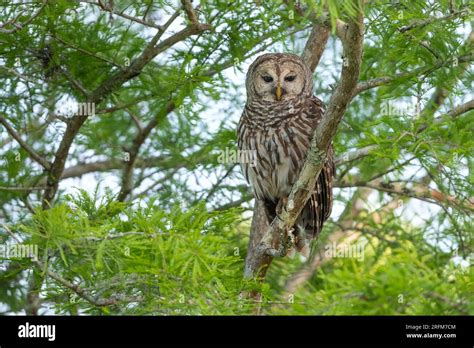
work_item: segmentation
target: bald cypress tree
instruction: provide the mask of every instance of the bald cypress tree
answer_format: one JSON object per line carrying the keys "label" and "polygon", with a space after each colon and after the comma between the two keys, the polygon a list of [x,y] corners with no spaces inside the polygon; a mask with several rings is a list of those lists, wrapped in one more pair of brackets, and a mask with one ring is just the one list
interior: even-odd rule
{"label": "bald cypress tree", "polygon": [[[0,5],[0,312],[7,314],[207,314],[214,315],[231,314],[342,314],[472,314],[470,256],[472,252],[472,177],[473,69],[472,5],[462,1],[319,1],[166,1],[44,1]],[[315,93],[328,105],[327,119],[337,158],[333,213],[307,259],[282,257],[258,249],[263,236],[275,238],[293,217],[284,213],[280,224],[269,229],[239,168],[235,129],[245,101],[245,73],[251,61],[264,52],[290,52],[302,55],[314,72]],[[306,198],[300,195],[296,206]]]}

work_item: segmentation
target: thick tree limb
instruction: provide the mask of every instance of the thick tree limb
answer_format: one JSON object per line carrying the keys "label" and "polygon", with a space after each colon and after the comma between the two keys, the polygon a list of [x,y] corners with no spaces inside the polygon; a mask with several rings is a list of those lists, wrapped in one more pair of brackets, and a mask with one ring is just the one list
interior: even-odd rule
{"label": "thick tree limb", "polygon": [[[244,271],[244,277],[249,278],[264,278],[267,270],[273,258],[263,253],[259,252],[258,248],[262,240],[268,232],[269,225],[268,222],[263,201],[256,199],[255,204],[251,227],[250,230],[249,242]],[[257,295],[253,293],[254,297]]]}
{"label": "thick tree limb", "polygon": [[305,62],[309,62],[310,71],[314,71],[318,65],[329,37],[330,29],[326,26],[321,25],[317,23],[313,25],[313,27],[309,39],[307,40],[305,48],[302,56]]}

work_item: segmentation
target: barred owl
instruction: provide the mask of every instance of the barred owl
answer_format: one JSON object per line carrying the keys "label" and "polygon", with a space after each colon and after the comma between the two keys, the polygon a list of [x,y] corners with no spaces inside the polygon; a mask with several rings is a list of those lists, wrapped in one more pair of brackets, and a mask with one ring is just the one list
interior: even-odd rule
{"label": "barred owl", "polygon": [[[263,200],[269,222],[273,220],[285,203],[303,165],[313,132],[320,122],[324,112],[324,106],[321,100],[313,95],[313,84],[311,71],[300,57],[292,54],[265,54],[257,58],[249,68],[246,79],[247,101],[238,126],[238,150],[256,154],[256,160],[252,163],[240,161],[245,178],[250,182],[256,199]],[[309,242],[319,234],[325,221],[330,215],[332,207],[332,183],[334,170],[332,144],[327,151],[327,158],[311,196],[291,231],[294,238],[296,250],[305,255],[309,254]]]}

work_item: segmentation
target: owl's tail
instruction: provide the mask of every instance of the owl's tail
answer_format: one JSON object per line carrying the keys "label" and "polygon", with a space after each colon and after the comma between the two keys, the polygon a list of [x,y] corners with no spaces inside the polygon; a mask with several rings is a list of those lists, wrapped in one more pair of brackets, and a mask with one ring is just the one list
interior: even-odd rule
{"label": "owl's tail", "polygon": [[294,227],[295,245],[295,250],[308,258],[310,251],[310,242],[319,235],[322,229],[323,221],[320,215],[321,211],[318,206],[318,202],[315,198],[313,193],[302,211]]}
{"label": "owl's tail", "polygon": [[328,219],[331,213],[333,197],[332,194],[332,181],[334,170],[332,163],[324,166],[316,182],[315,188],[308,201],[301,213],[296,223],[295,230],[295,249],[308,257],[310,249],[309,248],[311,240],[319,236],[322,230],[324,222]]}

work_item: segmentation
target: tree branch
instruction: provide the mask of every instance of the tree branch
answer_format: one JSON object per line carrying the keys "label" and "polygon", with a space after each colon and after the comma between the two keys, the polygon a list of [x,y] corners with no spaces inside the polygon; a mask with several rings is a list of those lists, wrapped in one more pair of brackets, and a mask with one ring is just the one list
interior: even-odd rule
{"label": "tree branch", "polygon": [[424,19],[419,20],[415,20],[409,24],[400,28],[398,32],[404,33],[415,28],[421,28],[432,23],[439,21],[447,20],[458,17],[462,17],[470,15],[471,13],[470,8],[466,7],[459,10],[454,11],[451,13],[447,15],[439,17],[431,17]]}
{"label": "tree branch", "polygon": [[[75,293],[80,297],[94,305],[100,307],[107,306],[115,304],[119,302],[137,302],[141,301],[141,297],[135,297],[131,298],[125,297],[119,294],[113,295],[109,298],[98,298],[93,296],[80,286],[64,278],[63,277],[47,268],[44,263],[37,259],[32,258],[32,262],[40,269],[45,271],[47,275],[56,281],[60,284],[69,289]],[[5,230],[17,243],[21,244],[21,240],[11,231],[9,227],[4,224],[1,224]]]}
{"label": "tree branch", "polygon": [[[445,121],[447,115],[449,118],[454,119],[463,114],[473,109],[474,109],[474,100],[471,100],[463,104],[456,106],[452,109],[448,111],[444,114],[437,117],[431,122],[431,125],[436,125],[440,124]],[[422,123],[418,128],[416,133],[418,134],[422,132],[429,127],[430,124],[426,123]],[[431,107],[427,107],[431,112]]]}
{"label": "tree branch", "polygon": [[369,145],[365,147],[346,153],[340,156],[335,159],[335,165],[356,160],[366,156],[373,150],[379,147],[378,146],[378,145],[373,144],[375,145]]}
{"label": "tree branch", "polygon": [[[459,79],[465,74],[470,63],[469,61],[465,61],[460,64],[458,70],[461,72],[457,75],[451,76],[436,87],[435,91],[431,96],[430,100],[422,111],[420,115],[427,116],[432,115],[437,111],[447,98]],[[471,32],[463,46],[468,51],[473,49],[474,39],[474,31]],[[424,124],[425,129],[427,126],[427,124]]]}
{"label": "tree branch", "polygon": [[10,187],[0,186],[0,191],[10,191],[14,192],[17,191],[24,191],[28,192],[35,191],[40,191],[45,189],[47,187]]}
{"label": "tree branch", "polygon": [[199,201],[204,200],[205,202],[209,202],[210,198],[216,193],[222,183],[226,178],[230,176],[230,175],[234,170],[237,165],[237,163],[235,163],[230,166],[222,176],[218,178],[216,182],[208,191],[206,196],[203,195],[198,199]]}
{"label": "tree branch", "polygon": [[182,5],[190,22],[193,24],[197,24],[198,22],[197,16],[193,8],[190,0],[181,0]]}
{"label": "tree branch", "polygon": [[[177,43],[186,39],[191,36],[212,28],[207,24],[194,24],[169,37],[158,44],[157,43],[175,16],[172,16],[163,27],[157,33],[150,42],[139,57],[135,59],[127,69],[118,71],[104,82],[92,92],[90,97],[87,102],[95,105],[100,103],[113,92],[119,88],[126,82],[140,74],[142,70],[151,60]],[[57,151],[55,155],[55,159],[48,174],[47,185],[48,189],[44,191],[43,202],[43,209],[47,209],[54,197],[57,191],[60,178],[63,171],[68,154],[75,137],[84,123],[88,118],[89,115],[76,115],[68,124],[65,132]]]}
{"label": "tree branch", "polygon": [[329,37],[330,29],[326,26],[321,25],[316,23],[314,24],[309,38],[306,43],[302,57],[304,61],[309,63],[310,70],[314,72],[319,63],[321,57],[324,51],[327,42]]}
{"label": "tree branch", "polygon": [[[354,97],[358,94],[366,90],[383,85],[389,84],[400,78],[406,78],[409,76],[416,76],[416,73],[420,71],[426,74],[433,71],[431,67],[419,68],[413,72],[399,74],[394,77],[383,77],[358,83]],[[448,96],[448,91],[441,86],[438,86],[431,98],[431,99],[427,106],[422,110],[421,115],[426,115],[435,112]],[[373,144],[343,155],[334,160],[336,165],[341,163],[348,162],[367,156],[371,150],[377,149],[379,145]],[[454,118],[472,109],[473,107],[473,100],[454,108],[446,113],[450,117]],[[474,60],[474,56],[467,55],[459,58],[461,67],[466,67],[470,61]],[[474,31],[472,31],[469,36],[465,44],[466,48],[472,46],[474,42]],[[425,130],[429,125],[426,122],[417,129],[417,134]],[[435,119],[433,123],[438,124],[444,121],[443,115]],[[444,64],[440,64],[436,69],[441,68]],[[448,83],[454,84],[454,81],[448,81]]]}
{"label": "tree branch", "polygon": [[154,23],[135,17],[126,14],[122,11],[120,12],[115,10],[111,7],[107,6],[103,6],[100,1],[98,3],[93,1],[90,1],[82,0],[79,2],[81,2],[97,6],[101,8],[104,11],[134,22],[144,25],[148,27],[154,28],[159,30],[163,30],[163,27]]}
{"label": "tree branch", "polygon": [[2,65],[1,67],[0,65],[0,69],[2,69],[13,75],[26,82],[36,83],[36,81],[27,76],[23,75],[24,74],[19,73],[15,70]]}
{"label": "tree branch", "polygon": [[[405,72],[397,74],[393,76],[387,76],[381,77],[359,82],[353,93],[353,97],[367,90],[377,87],[381,86],[388,85],[398,80],[411,78],[417,76],[424,76],[429,74],[436,70],[449,65],[453,63],[453,60],[448,60],[444,61],[438,61],[435,65],[431,66],[426,66],[418,68],[412,71]],[[469,62],[474,60],[474,53],[471,53],[458,57],[457,60],[460,63]]]}
{"label": "tree branch", "polygon": [[119,64],[107,58],[100,56],[97,54],[89,51],[73,44],[67,41],[60,37],[55,33],[52,33],[52,37],[60,42],[66,46],[73,49],[86,55],[97,59],[113,66],[120,69],[124,68]]}
{"label": "tree branch", "polygon": [[[15,21],[11,21],[4,23],[0,23],[0,33],[9,34],[11,34],[22,29],[27,25],[31,23],[35,18],[37,18],[48,3],[48,1],[44,0],[41,6],[28,20],[23,23],[16,23]],[[10,29],[4,29],[4,27],[9,24],[10,24],[14,26],[14,28]]]}
{"label": "tree branch", "polygon": [[169,102],[163,111],[160,111],[144,128],[139,130],[137,134],[133,140],[132,147],[129,149],[130,159],[125,163],[122,180],[121,189],[117,199],[120,201],[124,201],[131,192],[133,187],[133,169],[141,147],[151,132],[162,118],[174,110],[176,106],[173,102]]}
{"label": "tree branch", "polygon": [[455,107],[446,113],[449,117],[454,118],[460,115],[473,109],[474,109],[474,100],[470,100],[470,101]]}
{"label": "tree branch", "polygon": [[443,193],[435,189],[426,186],[420,183],[414,183],[413,188],[408,188],[407,186],[400,183],[388,182],[384,182],[380,180],[376,180],[372,182],[363,181],[350,183],[348,182],[335,183],[334,187],[365,187],[388,193],[412,198],[438,205],[442,205],[447,204],[456,208],[465,209],[472,211],[474,210],[474,202],[461,202],[455,197],[443,194]]}
{"label": "tree branch", "polygon": [[24,141],[21,138],[21,137],[7,121],[4,117],[0,116],[0,124],[1,124],[5,127],[8,132],[18,143],[30,156],[31,158],[41,165],[44,169],[48,170],[51,168],[51,164],[44,158],[40,155],[29,145]]}

